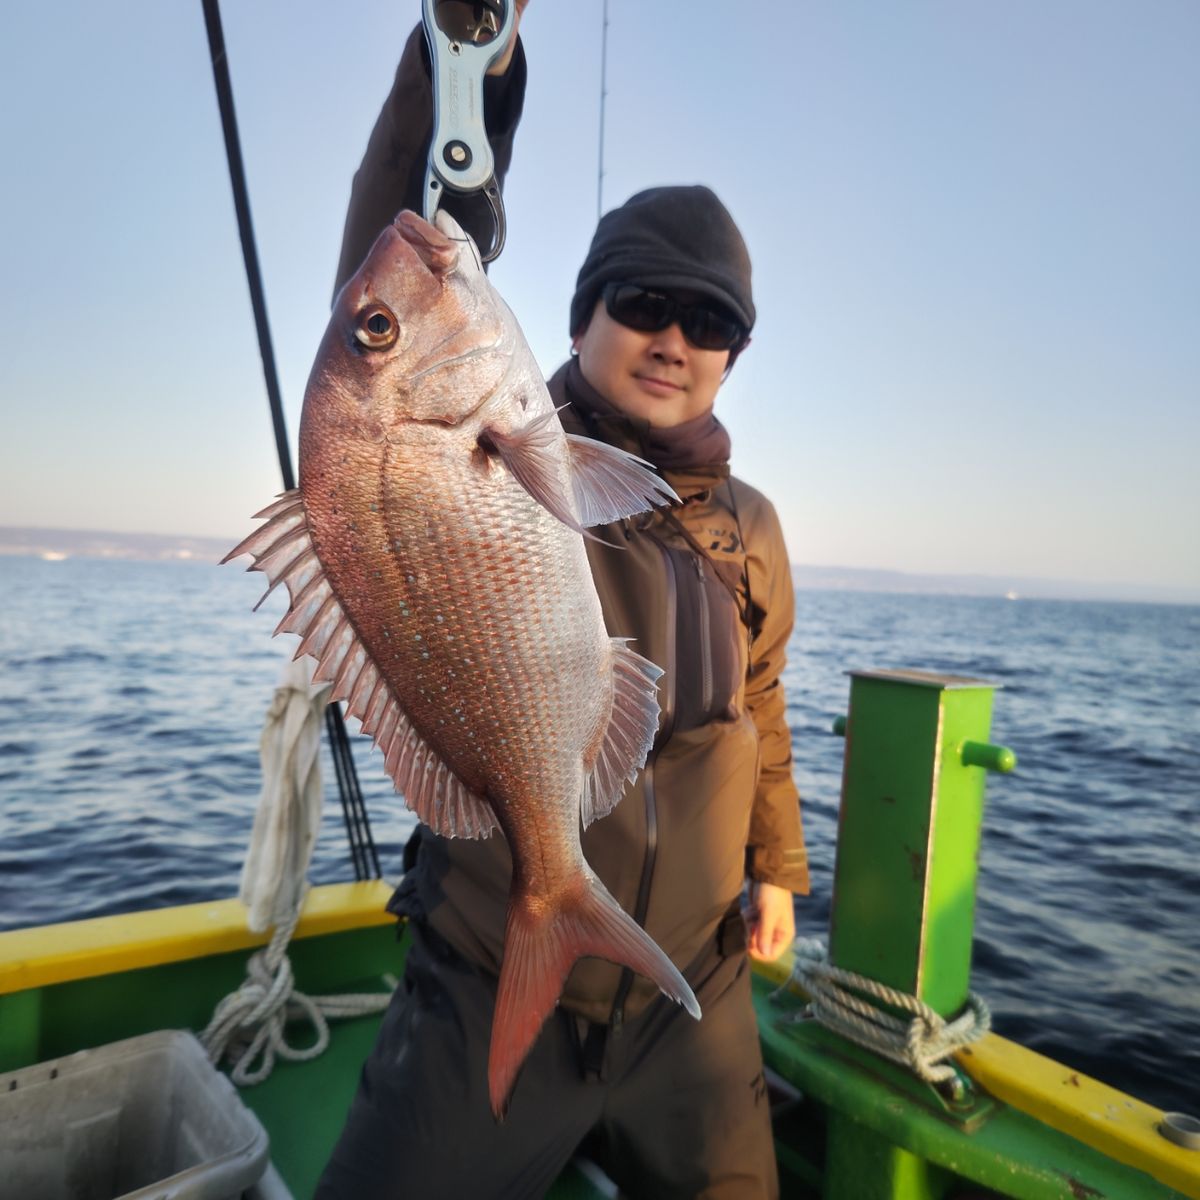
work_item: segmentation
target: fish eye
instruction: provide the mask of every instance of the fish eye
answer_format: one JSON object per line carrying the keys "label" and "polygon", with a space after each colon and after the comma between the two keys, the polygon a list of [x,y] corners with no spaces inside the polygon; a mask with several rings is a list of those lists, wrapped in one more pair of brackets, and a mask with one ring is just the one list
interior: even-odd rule
{"label": "fish eye", "polygon": [[375,303],[362,310],[358,315],[355,336],[360,343],[370,349],[377,350],[387,349],[397,342],[399,326],[394,313],[384,304]]}

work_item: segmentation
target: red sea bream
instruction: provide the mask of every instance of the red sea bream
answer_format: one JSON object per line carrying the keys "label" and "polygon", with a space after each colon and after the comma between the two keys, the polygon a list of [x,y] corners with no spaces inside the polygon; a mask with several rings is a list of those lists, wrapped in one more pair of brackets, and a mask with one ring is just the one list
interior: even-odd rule
{"label": "red sea bream", "polygon": [[290,609],[277,630],[301,635],[298,653],[317,658],[316,679],[327,681],[383,752],[386,771],[418,817],[442,836],[475,838],[502,831],[512,851],[513,871],[489,1062],[492,1111],[502,1116],[521,1066],[577,958],[592,954],[639,970],[698,1018],[695,995],[669,959],[617,904],[582,857],[580,829],[610,811],[645,760],[658,724],[657,667],[606,633],[581,531],[671,500],[670,488],[640,461],[602,443],[564,434],[538,368],[517,323],[484,274],[473,243],[445,213],[432,225],[405,211],[384,232],[338,298],[308,383],[300,432],[300,485],[259,514],[267,522],[229,555],[253,554],[253,566],[290,592]]}

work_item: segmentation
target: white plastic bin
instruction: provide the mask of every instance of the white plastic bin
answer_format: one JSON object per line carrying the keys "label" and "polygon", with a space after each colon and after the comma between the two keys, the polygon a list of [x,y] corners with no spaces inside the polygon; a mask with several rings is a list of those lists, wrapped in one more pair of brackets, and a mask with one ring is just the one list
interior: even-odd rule
{"label": "white plastic bin", "polygon": [[268,1166],[268,1136],[253,1113],[244,1105],[232,1084],[210,1064],[197,1039],[187,1031],[159,1031],[0,1075],[0,1197],[10,1200],[231,1200],[258,1182]]}

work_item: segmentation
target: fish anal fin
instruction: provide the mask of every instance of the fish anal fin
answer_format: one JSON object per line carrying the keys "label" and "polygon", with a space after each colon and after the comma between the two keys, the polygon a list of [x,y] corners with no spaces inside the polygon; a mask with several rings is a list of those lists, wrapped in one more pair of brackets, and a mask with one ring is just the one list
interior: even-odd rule
{"label": "fish anal fin", "polygon": [[656,683],[663,673],[662,669],[629,648],[627,639],[615,638],[611,640],[613,701],[609,720],[592,762],[585,775],[581,806],[581,816],[584,827],[611,812],[622,796],[626,784],[632,781],[644,763],[657,731],[659,712]]}
{"label": "fish anal fin", "polygon": [[517,894],[511,897],[489,1049],[488,1078],[490,1104],[497,1121],[504,1119],[520,1069],[559,997],[573,964],[583,956],[596,956],[632,969],[652,980],[671,999],[683,1005],[691,1015],[699,1020],[701,1010],[689,985],[673,963],[637,923],[624,911],[590,870],[580,878],[580,887],[557,905],[531,904]]}

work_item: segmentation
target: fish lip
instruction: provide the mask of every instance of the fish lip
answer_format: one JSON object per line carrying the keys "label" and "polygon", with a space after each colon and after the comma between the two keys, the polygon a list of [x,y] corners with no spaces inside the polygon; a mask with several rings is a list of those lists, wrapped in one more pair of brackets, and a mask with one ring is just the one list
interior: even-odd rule
{"label": "fish lip", "polygon": [[[437,227],[436,223],[428,220],[420,213],[409,209],[402,209],[390,223],[391,228],[403,237],[403,230],[405,226],[419,233],[430,247],[453,246],[454,240]],[[432,232],[435,241],[431,241],[425,234],[426,229]]]}

